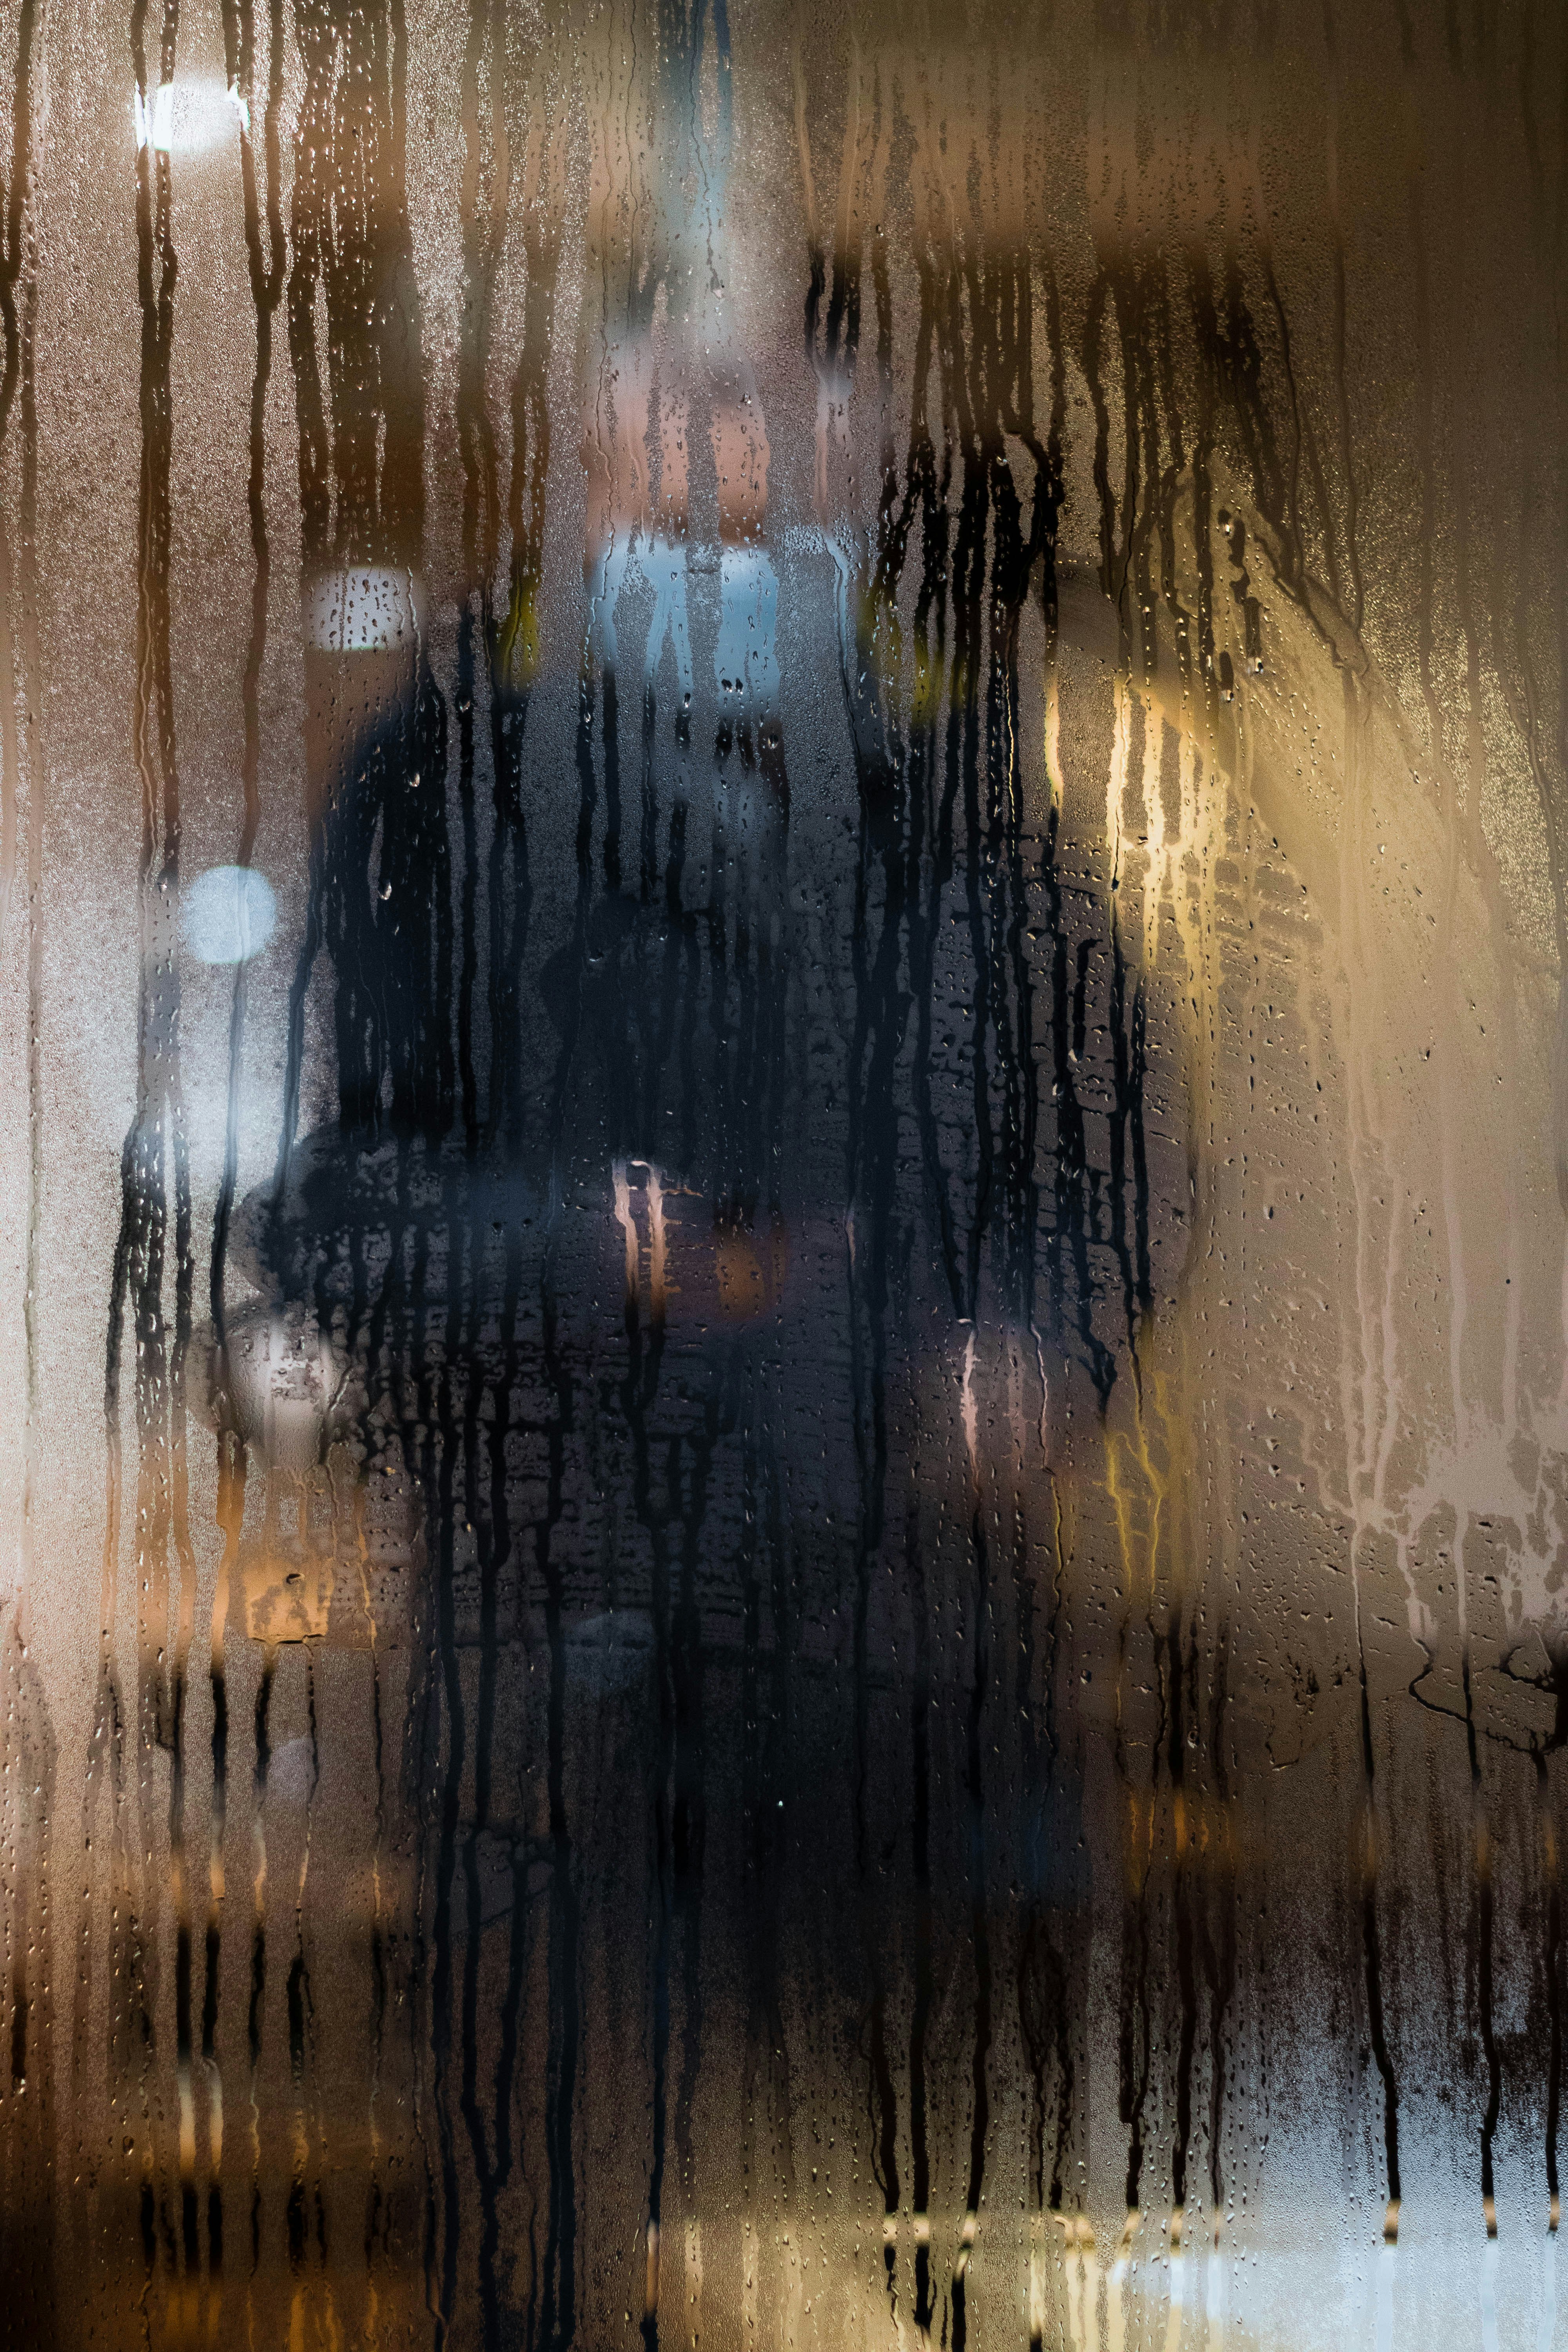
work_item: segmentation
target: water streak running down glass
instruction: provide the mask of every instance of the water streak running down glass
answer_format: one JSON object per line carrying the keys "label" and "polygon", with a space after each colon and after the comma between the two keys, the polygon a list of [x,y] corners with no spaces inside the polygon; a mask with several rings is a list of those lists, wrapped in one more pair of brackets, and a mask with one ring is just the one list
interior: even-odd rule
{"label": "water streak running down glass", "polygon": [[1563,2119],[1568,1675],[1568,17],[1539,0],[1076,0],[937,9],[793,0],[10,0],[0,26],[0,2346],[584,2352],[1303,2352],[1568,2346],[1555,2286]]}

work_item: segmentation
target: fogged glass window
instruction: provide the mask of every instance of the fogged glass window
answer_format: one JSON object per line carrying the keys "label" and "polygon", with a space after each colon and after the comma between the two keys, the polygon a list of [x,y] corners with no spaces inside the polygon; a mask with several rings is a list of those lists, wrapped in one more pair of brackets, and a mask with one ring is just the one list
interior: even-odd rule
{"label": "fogged glass window", "polygon": [[1563,2138],[1568,1504],[1568,597],[1564,569],[1568,26],[1540,0],[1057,0],[1054,5],[485,0],[9,0],[0,44],[0,2339],[19,2347],[1103,2352],[1552,2347]]}

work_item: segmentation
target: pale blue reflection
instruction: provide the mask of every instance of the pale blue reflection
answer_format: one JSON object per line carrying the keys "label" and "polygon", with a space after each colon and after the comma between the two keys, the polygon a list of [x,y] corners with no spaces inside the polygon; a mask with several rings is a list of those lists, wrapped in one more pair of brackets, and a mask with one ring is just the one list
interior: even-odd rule
{"label": "pale blue reflection", "polygon": [[184,894],[182,926],[185,943],[194,955],[208,964],[231,965],[245,962],[261,952],[272,936],[276,920],[275,895],[263,876],[250,868],[225,865],[205,870]]}

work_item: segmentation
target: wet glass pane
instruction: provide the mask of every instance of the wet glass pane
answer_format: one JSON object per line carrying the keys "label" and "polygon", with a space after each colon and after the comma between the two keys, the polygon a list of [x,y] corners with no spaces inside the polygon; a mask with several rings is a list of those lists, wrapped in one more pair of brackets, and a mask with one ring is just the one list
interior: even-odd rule
{"label": "wet glass pane", "polygon": [[948,9],[779,0],[6,0],[0,39],[0,2340],[17,2347],[1150,2352],[1553,2347],[1563,2117],[1563,1811],[1568,1792],[1568,599],[1564,573],[1568,19],[1542,0],[1074,0]]}

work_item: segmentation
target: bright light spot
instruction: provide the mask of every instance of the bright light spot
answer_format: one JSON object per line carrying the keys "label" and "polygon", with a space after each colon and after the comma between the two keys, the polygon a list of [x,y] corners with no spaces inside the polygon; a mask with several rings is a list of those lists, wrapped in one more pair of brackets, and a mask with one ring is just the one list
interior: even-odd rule
{"label": "bright light spot", "polygon": [[251,869],[229,866],[211,868],[200,875],[183,897],[182,926],[187,947],[199,960],[209,964],[230,965],[248,961],[265,949],[276,924],[276,902],[271,887],[260,874]]}
{"label": "bright light spot", "polygon": [[248,129],[248,110],[238,91],[213,79],[160,84],[147,102],[138,89],[133,95],[133,119],[138,149],[150,144],[154,150],[173,155],[194,155],[207,152],[233,136],[237,115],[242,127]]}
{"label": "bright light spot", "polygon": [[307,642],[318,648],[337,653],[413,650],[418,638],[419,618],[412,578],[409,572],[379,566],[363,566],[326,574],[317,581],[307,600]]}

